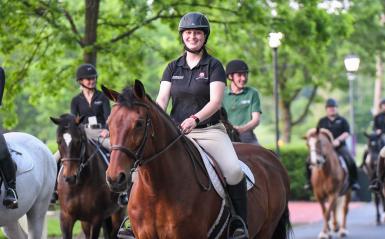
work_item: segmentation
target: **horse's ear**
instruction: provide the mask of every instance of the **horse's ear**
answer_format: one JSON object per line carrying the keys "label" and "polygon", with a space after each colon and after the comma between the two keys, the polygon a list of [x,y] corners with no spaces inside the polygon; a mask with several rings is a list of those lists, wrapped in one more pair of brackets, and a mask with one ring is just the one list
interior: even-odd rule
{"label": "horse's ear", "polygon": [[317,127],[316,130],[315,134],[316,133],[317,136],[320,132],[320,127]]}
{"label": "horse's ear", "polygon": [[115,102],[117,102],[118,98],[120,94],[120,93],[117,92],[113,90],[106,87],[102,84],[101,87],[103,92],[107,97],[108,98],[112,101]]}
{"label": "horse's ear", "polygon": [[139,98],[143,99],[145,96],[145,90],[143,85],[141,81],[139,80],[135,80],[134,89],[135,95]]}
{"label": "horse's ear", "polygon": [[77,116],[76,115],[75,122],[78,126],[82,121],[83,123],[83,121],[85,117],[86,116]]}
{"label": "horse's ear", "polygon": [[50,119],[54,124],[59,125],[60,125],[61,119],[59,118],[50,117]]}

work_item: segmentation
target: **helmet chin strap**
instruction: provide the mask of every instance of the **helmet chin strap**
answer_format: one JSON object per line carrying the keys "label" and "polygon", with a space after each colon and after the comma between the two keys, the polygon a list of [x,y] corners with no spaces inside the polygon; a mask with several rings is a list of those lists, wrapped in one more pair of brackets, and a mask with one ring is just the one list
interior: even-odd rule
{"label": "helmet chin strap", "polygon": [[195,54],[199,54],[204,48],[204,44],[200,49],[196,50],[193,50],[189,48],[184,44],[184,49],[189,52]]}
{"label": "helmet chin strap", "polygon": [[90,90],[95,90],[96,87],[91,88],[84,85],[80,83],[79,83],[82,87],[87,89]]}

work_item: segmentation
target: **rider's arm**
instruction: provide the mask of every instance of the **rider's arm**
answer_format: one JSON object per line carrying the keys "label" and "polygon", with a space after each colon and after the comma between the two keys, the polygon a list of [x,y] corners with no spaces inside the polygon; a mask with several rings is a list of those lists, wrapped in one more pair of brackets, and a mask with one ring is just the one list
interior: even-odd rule
{"label": "rider's arm", "polygon": [[238,131],[239,133],[243,133],[252,130],[258,126],[260,122],[260,112],[252,112],[251,115],[251,120],[249,121],[245,124],[241,126],[234,126]]}
{"label": "rider's arm", "polygon": [[160,87],[157,98],[156,99],[156,103],[165,111],[166,111],[168,104],[170,96],[171,90],[171,82],[169,81],[161,81]]}

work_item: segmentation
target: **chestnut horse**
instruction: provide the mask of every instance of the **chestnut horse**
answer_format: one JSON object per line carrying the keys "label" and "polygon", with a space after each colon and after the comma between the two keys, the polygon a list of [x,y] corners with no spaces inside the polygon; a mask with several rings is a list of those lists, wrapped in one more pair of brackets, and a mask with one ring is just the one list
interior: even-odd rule
{"label": "chestnut horse", "polygon": [[[200,159],[192,155],[191,150],[197,149],[189,147],[188,140],[180,132],[166,113],[146,95],[143,85],[140,81],[135,81],[134,88],[129,87],[124,90],[122,94],[101,86],[107,97],[116,103],[113,107],[108,122],[111,136],[110,140],[112,147],[110,164],[107,170],[107,181],[111,189],[116,192],[126,191],[132,179],[131,173],[136,170],[136,175],[131,191],[127,210],[135,237],[140,239],[167,238],[207,238],[210,227],[214,224],[221,207],[222,199],[212,188],[204,168],[199,167],[201,163]],[[250,238],[272,238],[277,239],[289,237],[291,230],[289,218],[288,203],[290,187],[287,171],[274,153],[259,146],[244,144],[235,144],[237,155],[251,168],[257,184],[248,191],[248,226]],[[226,238],[226,232],[222,231],[217,238]]]}
{"label": "chestnut horse", "polygon": [[[319,238],[330,238],[331,234],[329,225],[329,221],[332,216],[333,220],[333,230],[339,233],[341,237],[347,236],[346,222],[348,210],[348,206],[351,198],[351,192],[347,185],[347,174],[341,165],[337,154],[333,146],[333,137],[330,131],[322,128],[320,129],[310,129],[306,135],[307,145],[309,149],[310,153],[309,157],[311,170],[311,182],[315,198],[320,204],[322,210],[324,223],[323,228],[319,235]],[[337,218],[337,213],[338,209],[342,209],[342,220],[340,223]]]}
{"label": "chestnut horse", "polygon": [[[363,162],[362,166],[361,166],[371,182],[377,179],[377,166],[379,157],[379,153],[383,144],[381,134],[373,133],[369,134],[365,132],[364,134],[368,140],[367,143],[367,149],[364,153]],[[377,225],[381,225],[381,212],[385,212],[385,201],[384,197],[381,193],[373,192],[374,200],[376,211],[376,221]],[[380,209],[381,205],[383,207]]]}
{"label": "chestnut horse", "polygon": [[59,151],[61,156],[62,166],[58,175],[58,192],[60,204],[60,219],[62,234],[64,239],[71,239],[74,224],[77,220],[81,221],[82,228],[86,238],[98,239],[102,223],[103,225],[105,238],[116,238],[117,233],[125,215],[125,209],[120,208],[117,202],[118,198],[118,194],[110,191],[105,180],[105,172],[107,168],[107,163],[98,151],[98,146],[93,144],[87,139],[85,131],[83,127],[80,123],[81,119],[70,114],[65,114],[58,118],[50,118],[58,126],[57,133],[57,140]]}

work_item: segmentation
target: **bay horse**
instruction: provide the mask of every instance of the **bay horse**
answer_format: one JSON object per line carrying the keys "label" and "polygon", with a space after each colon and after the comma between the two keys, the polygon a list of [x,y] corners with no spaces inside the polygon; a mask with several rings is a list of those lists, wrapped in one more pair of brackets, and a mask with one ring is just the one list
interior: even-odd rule
{"label": "bay horse", "polygon": [[[381,149],[383,144],[381,135],[374,132],[369,134],[365,132],[364,134],[367,139],[367,148],[364,153],[362,166],[361,166],[371,182],[377,179],[377,166],[379,157],[379,153]],[[373,193],[376,210],[376,221],[377,225],[381,225],[381,216],[380,207],[382,204],[382,212],[385,212],[385,200],[384,196],[380,193],[375,192]]]}
{"label": "bay horse", "polygon": [[382,197],[385,197],[385,147],[383,147],[380,152],[377,167],[377,178],[380,182],[381,186],[381,193]]}
{"label": "bay horse", "polygon": [[[329,221],[332,216],[333,230],[337,232],[341,237],[345,237],[348,233],[346,225],[348,209],[348,206],[351,199],[351,192],[348,186],[347,173],[340,164],[339,157],[333,147],[333,137],[330,131],[326,129],[309,129],[306,135],[307,144],[310,154],[309,158],[311,167],[311,182],[314,195],[321,207],[323,215],[323,228],[318,237],[321,238],[331,238],[331,231],[329,225]],[[337,212],[340,208],[342,211],[342,219],[339,223],[337,216]]]}
{"label": "bay horse", "polygon": [[62,166],[58,175],[58,183],[57,187],[60,205],[60,222],[62,234],[64,239],[71,239],[74,224],[77,220],[81,220],[81,225],[86,238],[98,239],[102,224],[104,224],[104,234],[105,238],[116,238],[117,233],[124,218],[125,210],[119,207],[118,202],[118,194],[110,191],[105,180],[105,172],[107,168],[107,162],[98,151],[100,146],[91,142],[87,137],[85,131],[84,126],[80,123],[82,119],[71,114],[64,114],[57,118],[50,117],[51,121],[57,125],[57,141],[58,147],[61,157]]}
{"label": "bay horse", "polygon": [[[16,177],[16,187],[18,195],[18,209],[7,209],[0,203],[0,226],[3,227],[5,233],[8,238],[27,239],[41,239],[42,237],[45,216],[49,206],[51,196],[53,192],[56,178],[56,163],[51,152],[45,144],[35,137],[29,134],[17,132],[3,134],[8,145],[11,155],[17,166]],[[27,215],[28,230],[28,234],[23,230],[18,221],[23,215]],[[5,193],[4,186],[1,189],[0,202],[3,202],[3,197]]]}
{"label": "bay horse", "polygon": [[[222,198],[212,189],[204,168],[200,168],[200,159],[191,155],[191,151],[198,149],[189,147],[188,140],[174,124],[170,118],[145,92],[144,85],[136,79],[134,87],[127,87],[122,94],[102,86],[103,91],[108,98],[115,102],[108,121],[110,132],[110,140],[112,147],[110,164],[107,170],[107,181],[112,191],[121,192],[126,190],[132,179],[131,172],[136,171],[134,182],[132,186],[127,210],[135,237],[140,239],[167,238],[208,238],[208,233],[221,209]],[[259,146],[239,143],[233,144],[240,159],[249,166],[257,184],[248,191],[248,227],[250,238],[279,239],[289,237],[291,231],[288,207],[290,184],[288,174],[276,154]],[[221,231],[217,238],[226,238],[226,231]]]}

